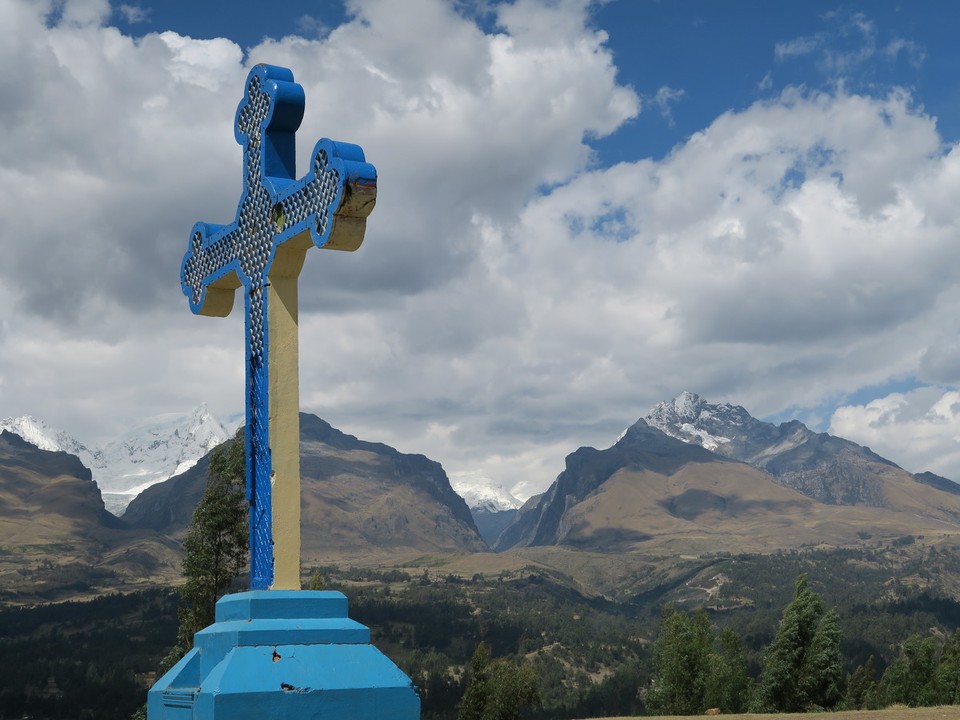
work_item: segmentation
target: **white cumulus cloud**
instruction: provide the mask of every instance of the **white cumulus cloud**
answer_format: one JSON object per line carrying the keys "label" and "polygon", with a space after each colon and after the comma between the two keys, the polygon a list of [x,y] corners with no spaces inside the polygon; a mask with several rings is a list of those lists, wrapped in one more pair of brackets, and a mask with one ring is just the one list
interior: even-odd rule
{"label": "white cumulus cloud", "polygon": [[849,405],[838,408],[831,419],[830,432],[874,448],[882,447],[886,456],[911,472],[929,471],[955,480],[960,478],[960,392],[934,387],[925,387],[905,393],[894,393],[861,405]]}
{"label": "white cumulus cloud", "polygon": [[206,402],[223,418],[242,407],[242,320],[191,317],[179,286],[179,267],[193,222],[231,222],[241,190],[241,154],[231,125],[251,62],[291,66],[307,100],[297,153],[301,169],[320,136],[360,143],[379,173],[378,199],[363,246],[354,254],[310,252],[301,279],[301,405],[349,432],[434,457],[452,472],[481,472],[523,497],[541,490],[562,470],[563,456],[583,444],[605,445],[653,404],[689,388],[713,400],[733,400],[761,416],[790,406],[811,407],[855,389],[910,375],[949,385],[960,381],[955,349],[960,297],[952,272],[960,259],[960,149],[945,145],[933,120],[901,89],[869,95],[795,89],[718,117],[663,158],[600,167],[589,142],[615,132],[642,110],[637,92],[619,81],[614,57],[585,0],[499,4],[491,30],[441,0],[353,0],[348,21],[319,35],[266,40],[245,54],[229,40],[198,40],[167,31],[134,39],[109,26],[104,4],[78,2],[53,19],[39,3],[11,0],[0,3],[1,92],[0,197],[0,308],[0,405],[5,415],[34,414],[54,425],[105,439],[129,422]]}

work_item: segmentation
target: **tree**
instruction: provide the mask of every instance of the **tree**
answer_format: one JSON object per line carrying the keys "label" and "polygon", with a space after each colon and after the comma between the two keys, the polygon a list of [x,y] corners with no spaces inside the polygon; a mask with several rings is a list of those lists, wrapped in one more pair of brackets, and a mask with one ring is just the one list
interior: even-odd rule
{"label": "tree", "polygon": [[884,705],[897,703],[914,707],[934,705],[937,701],[938,644],[935,638],[928,636],[913,635],[904,642],[899,655],[887,668],[880,682],[881,698]]}
{"label": "tree", "polygon": [[645,702],[653,714],[674,715],[688,715],[699,714],[705,709],[704,696],[711,645],[711,635],[709,619],[702,609],[692,615],[668,606],[663,609],[661,632],[653,648],[654,664],[654,677]]}
{"label": "tree", "polygon": [[480,642],[471,659],[469,679],[459,710],[458,720],[520,720],[525,710],[539,706],[540,698],[535,675],[530,665],[521,665],[504,658],[490,661],[485,644]]}
{"label": "tree", "polygon": [[525,709],[539,706],[540,698],[535,675],[530,665],[518,665],[512,661],[502,658],[494,661],[490,664],[488,683],[489,694],[482,720],[520,720]]}
{"label": "tree", "polygon": [[248,557],[248,516],[249,508],[245,495],[245,444],[241,430],[234,438],[215,449],[211,456],[207,487],[194,513],[184,544],[183,568],[186,582],[180,589],[181,603],[179,618],[178,646],[188,650],[192,645],[194,633],[214,622],[216,601],[228,590],[233,582],[244,570]]}
{"label": "tree", "polygon": [[843,682],[844,676],[840,649],[841,635],[838,616],[833,611],[825,612],[822,598],[808,586],[806,575],[802,573],[796,580],[793,600],[785,609],[773,641],[764,654],[758,698],[758,711],[801,712],[815,708],[830,709],[835,707],[843,697]]}
{"label": "tree", "polygon": [[481,642],[477,647],[471,658],[468,683],[461,703],[458,715],[458,720],[482,720],[484,710],[489,694],[487,687],[487,671],[489,660],[485,644]]}
{"label": "tree", "polygon": [[936,675],[937,693],[936,704],[951,705],[960,703],[960,629],[947,639],[942,651]]}
{"label": "tree", "polygon": [[799,682],[801,696],[805,699],[808,708],[833,709],[843,701],[845,688],[845,674],[843,668],[843,657],[841,651],[842,632],[840,628],[839,615],[833,610],[829,610],[819,619],[812,641],[804,659]]}
{"label": "tree", "polygon": [[856,710],[865,709],[868,697],[874,691],[876,685],[875,670],[875,659],[872,654],[865,664],[858,666],[848,681],[846,698],[844,704],[846,710]]}
{"label": "tree", "polygon": [[663,610],[661,632],[654,646],[654,677],[645,699],[648,710],[655,714],[676,715],[689,715],[700,714],[710,707],[720,708],[724,713],[742,712],[749,701],[751,683],[747,674],[747,662],[739,636],[731,630],[725,628],[715,642],[707,613],[701,609],[692,615],[668,606]]}
{"label": "tree", "polygon": [[753,684],[747,673],[747,660],[740,637],[733,631],[728,628],[724,628],[708,660],[708,671],[705,683],[703,708],[718,708],[725,714],[733,714],[745,712],[750,703]]}

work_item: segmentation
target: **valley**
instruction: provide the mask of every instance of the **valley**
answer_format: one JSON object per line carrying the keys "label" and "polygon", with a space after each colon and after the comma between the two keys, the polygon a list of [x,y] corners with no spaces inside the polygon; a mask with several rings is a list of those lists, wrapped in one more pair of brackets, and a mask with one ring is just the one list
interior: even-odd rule
{"label": "valley", "polygon": [[[533,665],[542,681],[543,718],[635,713],[651,677],[651,654],[663,608],[705,609],[713,626],[738,633],[754,677],[798,576],[804,574],[840,619],[845,670],[849,673],[873,656],[877,674],[896,658],[903,640],[917,634],[943,639],[960,627],[960,493],[949,479],[905,471],[861,446],[790,423],[774,426],[752,419],[741,407],[713,405],[689,394],[637,421],[609,449],[581,448],[568,454],[552,487],[520,506],[495,488],[461,488],[458,495],[439,462],[345,434],[316,416],[301,415],[303,575],[347,594],[353,618],[372,627],[374,641],[418,683],[424,695],[424,718],[449,718],[464,689],[463,669],[481,639],[496,657],[509,656]],[[63,647],[62,624],[89,614],[83,648],[112,642],[121,627],[150,627],[137,672],[94,664],[91,678],[111,678],[133,703],[149,683],[148,668],[167,652],[174,636],[182,541],[207,480],[209,456],[140,492],[120,519],[108,512],[91,471],[69,452],[41,449],[9,431],[0,435],[0,609],[10,634],[0,642],[0,651],[29,656],[30,679],[4,691],[8,707],[41,707],[87,686],[57,679],[73,676],[42,658]],[[108,600],[124,609],[98,614]]]}

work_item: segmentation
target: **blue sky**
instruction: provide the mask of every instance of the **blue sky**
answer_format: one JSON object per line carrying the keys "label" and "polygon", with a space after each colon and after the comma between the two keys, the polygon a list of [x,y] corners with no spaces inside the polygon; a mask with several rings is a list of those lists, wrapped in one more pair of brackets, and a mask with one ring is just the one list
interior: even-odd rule
{"label": "blue sky", "polygon": [[359,252],[310,256],[301,279],[301,405],[348,432],[436,458],[452,473],[485,474],[523,496],[544,489],[562,468],[563,456],[582,445],[606,446],[654,405],[687,389],[778,421],[793,418],[866,444],[908,469],[960,477],[960,288],[955,279],[960,253],[960,58],[953,35],[959,10],[953,2],[825,2],[589,0],[284,2],[264,12],[262,3],[129,0],[0,0],[0,57],[7,67],[0,121],[0,238],[6,258],[0,274],[0,416],[31,414],[97,443],[148,415],[188,410],[203,400],[223,418],[242,410],[241,318],[214,321],[189,315],[176,280],[187,234],[194,221],[227,222],[239,194],[239,153],[230,127],[246,74],[255,61],[288,65],[307,92],[298,161],[322,135],[361,144],[380,173],[378,204]]}
{"label": "blue sky", "polygon": [[772,2],[761,0],[652,2],[617,0],[599,8],[594,21],[608,32],[622,78],[650,98],[664,85],[684,92],[670,107],[672,124],[652,115],[621,132],[622,138],[611,138],[604,154],[611,161],[659,155],[726,111],[743,109],[759,99],[772,97],[787,87],[830,88],[841,79],[849,90],[875,93],[894,85],[909,88],[930,113],[942,119],[941,128],[946,138],[955,139],[960,128],[960,56],[953,50],[952,20],[960,19],[960,8],[948,1],[916,2]]}
{"label": "blue sky", "polygon": [[[589,22],[607,33],[621,81],[632,86],[661,112],[642,115],[610,137],[593,142],[602,163],[661,156],[725,111],[745,108],[758,99],[773,96],[787,86],[833,87],[840,77],[848,89],[874,93],[893,86],[909,88],[926,110],[937,118],[945,140],[960,138],[960,55],[954,49],[954,29],[960,10],[951,0],[927,0],[915,3],[886,0],[863,2],[738,0],[719,2],[708,0],[610,0],[594,5]],[[267,11],[253,2],[167,0],[162,3],[130,2],[126,13],[117,7],[113,19],[119,28],[134,36],[168,29],[197,38],[228,37],[246,50],[255,46],[264,38],[290,35],[323,36],[346,20],[350,11],[341,0],[288,0]],[[481,10],[484,3],[459,3],[489,30],[497,29],[493,13]],[[664,86],[682,94],[656,96]]]}

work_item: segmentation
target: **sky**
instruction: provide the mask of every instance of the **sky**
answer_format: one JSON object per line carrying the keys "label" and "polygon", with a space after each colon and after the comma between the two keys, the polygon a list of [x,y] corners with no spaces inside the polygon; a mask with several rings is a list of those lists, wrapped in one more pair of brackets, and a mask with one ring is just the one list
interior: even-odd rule
{"label": "sky", "polygon": [[527,0],[312,0],[273,3],[179,0],[0,0],[0,250],[0,417],[30,414],[91,444],[106,442],[151,415],[189,411],[201,402],[226,421],[243,411],[243,317],[194,317],[179,287],[179,269],[193,222],[232,222],[240,194],[242,151],[233,138],[234,113],[251,66],[261,61],[291,68],[307,97],[297,150],[300,173],[319,137],[360,144],[378,171],[378,199],[361,248],[355,253],[310,252],[300,279],[301,407],[347,432],[441,461],[448,473],[490,476],[522,498],[546,489],[578,446],[609,447],[624,428],[685,389],[777,423],[791,418],[864,444],[914,473],[929,470],[960,481],[960,59],[954,35],[960,9],[953,1]]}

